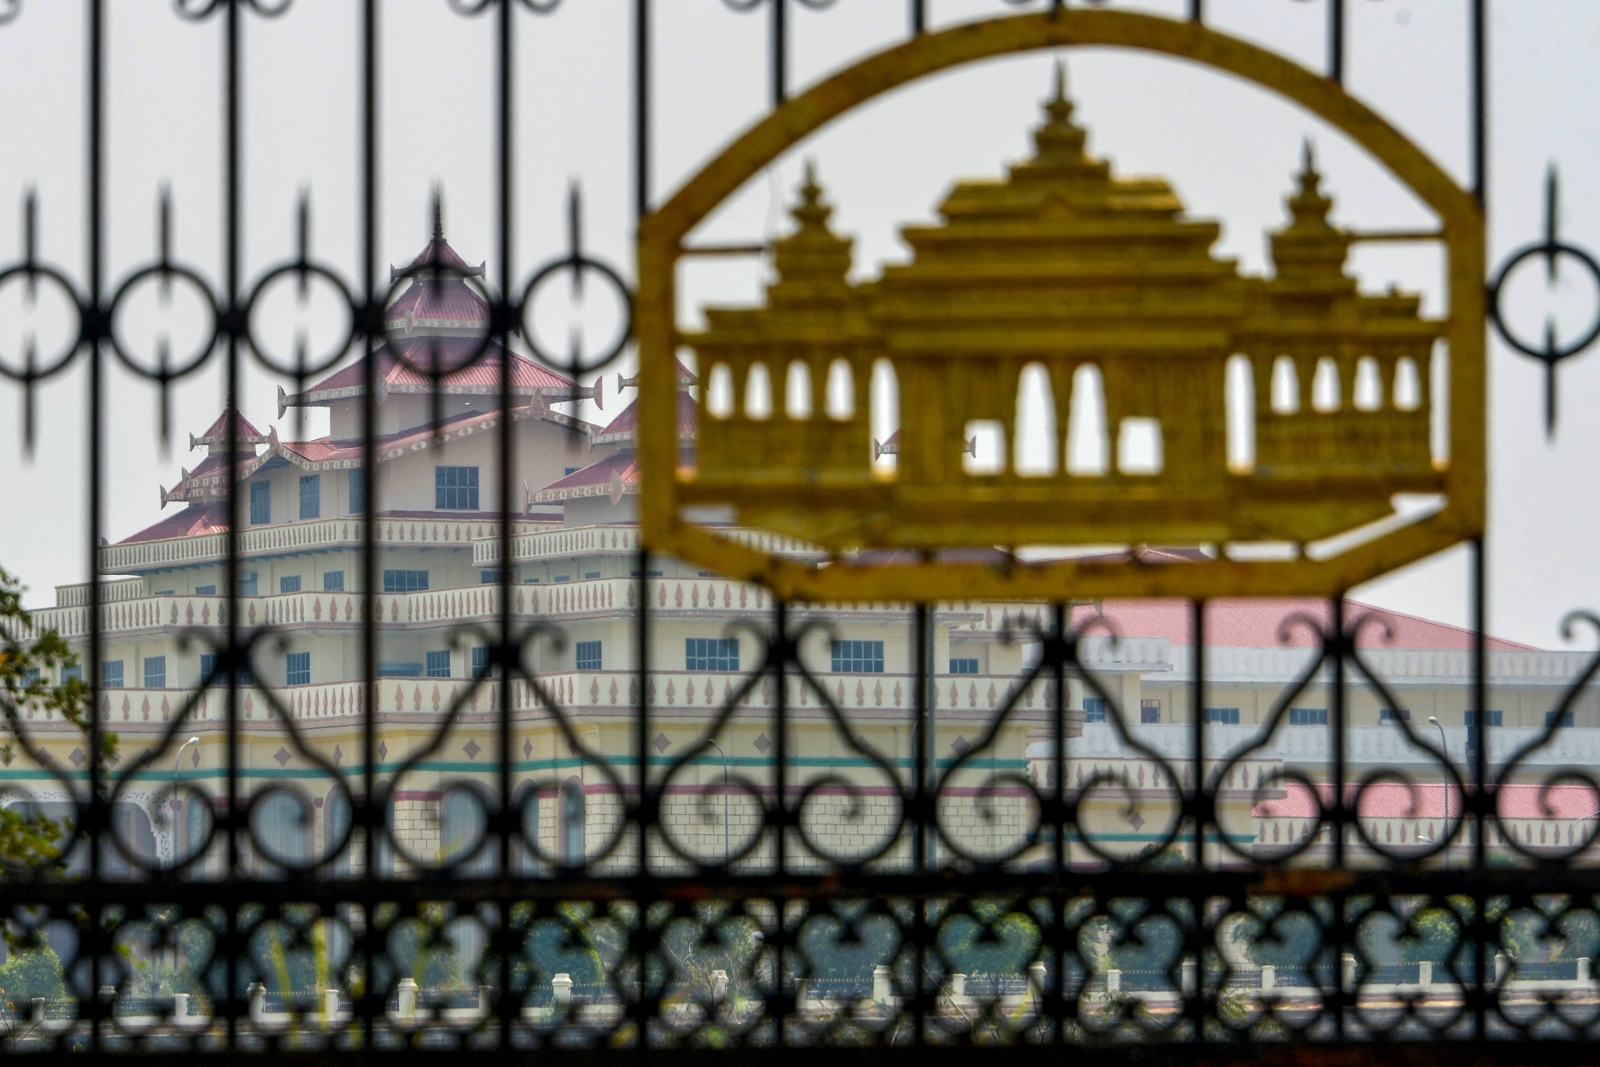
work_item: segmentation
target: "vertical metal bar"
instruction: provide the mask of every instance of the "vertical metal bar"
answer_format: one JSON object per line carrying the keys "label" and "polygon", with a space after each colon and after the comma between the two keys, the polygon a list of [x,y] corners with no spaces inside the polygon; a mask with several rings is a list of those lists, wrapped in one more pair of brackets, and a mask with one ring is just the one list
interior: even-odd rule
{"label": "vertical metal bar", "polygon": [[[513,241],[514,214],[513,177],[514,5],[507,0],[499,3],[497,28],[498,102],[498,180],[500,299],[508,303],[513,299],[514,276]],[[499,641],[504,651],[512,647],[511,585],[515,460],[512,400],[512,357],[509,335],[502,328],[494,340],[500,347],[498,447],[499,451],[500,549],[500,582]],[[498,727],[500,811],[508,813],[512,810],[512,671],[500,670],[500,709]],[[497,999],[500,1047],[503,1051],[511,1048],[513,1018],[517,1013],[512,1001],[512,971],[515,954],[509,950],[499,953],[500,987]],[[499,871],[504,875],[511,871],[510,819],[501,822]],[[510,944],[510,902],[501,900],[497,918],[503,935]]]}
{"label": "vertical metal bar", "polygon": [[927,607],[925,638],[926,646],[925,657],[928,699],[926,704],[927,782],[929,805],[927,809],[927,863],[930,870],[937,869],[939,862],[937,803],[939,784],[937,716],[938,693],[936,663],[937,603],[930,603]]}
{"label": "vertical metal bar", "polygon": [[1344,78],[1345,25],[1345,9],[1344,0],[1328,0],[1328,19],[1329,79],[1342,85]]}
{"label": "vertical metal bar", "polygon": [[1472,168],[1473,191],[1481,207],[1487,203],[1487,139],[1488,135],[1487,66],[1488,29],[1487,16],[1487,0],[1472,0],[1470,29],[1472,54],[1471,116],[1473,125]]}
{"label": "vertical metal bar", "polygon": [[910,0],[910,31],[913,36],[919,36],[926,32],[927,15],[926,0]]}
{"label": "vertical metal bar", "polygon": [[771,50],[772,106],[775,108],[783,104],[787,95],[787,78],[786,63],[787,41],[786,6],[788,0],[769,0],[772,9],[770,46]]}
{"label": "vertical metal bar", "polygon": [[634,117],[635,127],[635,199],[636,221],[648,214],[651,196],[650,185],[650,132],[651,120],[650,97],[650,0],[635,0],[634,39],[635,83]]}
{"label": "vertical metal bar", "polygon": [[[1333,865],[1337,870],[1345,867],[1346,793],[1346,755],[1345,742],[1346,724],[1344,659],[1346,651],[1344,598],[1342,592],[1331,601],[1330,668],[1332,672],[1332,687],[1330,715],[1331,743],[1334,762],[1334,798],[1332,804],[1334,819]],[[1336,895],[1330,901],[1333,910],[1335,986],[1338,1010],[1333,1013],[1336,1036],[1341,1040],[1345,1037],[1347,1000],[1343,976],[1343,951],[1347,942],[1345,899]]]}
{"label": "vertical metal bar", "polygon": [[914,725],[914,776],[913,791],[915,798],[913,828],[914,833],[913,854],[914,869],[921,874],[930,867],[927,844],[929,829],[924,815],[929,777],[928,709],[931,702],[928,605],[919,604],[914,607],[914,656],[916,673],[913,688],[913,706],[917,710]]}
{"label": "vertical metal bar", "polygon": [[1204,755],[1205,728],[1204,719],[1206,681],[1205,672],[1205,600],[1192,601],[1192,719],[1191,728],[1193,788],[1189,798],[1194,815],[1194,867],[1201,870],[1205,866],[1204,833],[1213,812],[1201,802],[1205,794]]}
{"label": "vertical metal bar", "polygon": [[[102,341],[107,319],[103,311],[104,95],[103,74],[104,46],[104,0],[87,0],[87,193],[88,202],[87,263],[88,305],[92,310],[86,317],[85,339],[89,364],[88,521],[88,645],[90,766],[86,840],[91,881],[101,878],[101,827],[105,820],[101,798],[104,769],[102,760],[103,726],[101,707],[101,622],[100,545],[102,525],[103,378]],[[92,988],[97,991],[101,982],[101,960],[97,954],[90,962]],[[91,1049],[99,1051],[101,1038],[98,1016],[90,1032]]]}
{"label": "vertical metal bar", "polygon": [[[1479,872],[1487,868],[1486,832],[1489,826],[1485,814],[1493,809],[1494,799],[1487,793],[1490,787],[1487,751],[1487,677],[1486,636],[1487,614],[1486,559],[1484,540],[1481,536],[1473,541],[1472,552],[1474,672],[1473,714],[1477,742],[1473,759],[1474,813],[1475,834],[1472,869]],[[1475,974],[1476,994],[1473,1018],[1475,1036],[1480,1040],[1487,1037],[1487,1005],[1488,967],[1493,959],[1487,936],[1473,937],[1476,948]],[[1489,900],[1481,896],[1473,903],[1478,912],[1474,917],[1482,930],[1490,930],[1485,911]]]}
{"label": "vertical metal bar", "polygon": [[1188,13],[1188,20],[1198,23],[1204,21],[1204,0],[1189,0]]}
{"label": "vertical metal bar", "polygon": [[[774,844],[775,874],[781,878],[788,874],[788,829],[790,824],[788,767],[789,754],[787,714],[787,668],[790,654],[798,655],[798,649],[790,644],[787,603],[774,597],[775,642],[779,653],[776,658],[774,715],[775,719],[774,773],[776,826],[776,839]],[[779,899],[774,910],[773,967],[775,994],[781,999],[784,994],[787,957],[787,902]],[[788,1029],[787,1018],[775,1020],[777,1043],[783,1046]],[[805,684],[802,676],[798,684]]]}
{"label": "vertical metal bar", "polygon": [[[226,706],[227,722],[227,875],[230,880],[238,878],[239,834],[241,827],[239,788],[240,735],[238,707],[240,677],[244,661],[240,654],[238,483],[231,466],[237,448],[240,375],[239,337],[235,327],[228,328],[226,341],[225,430],[230,467],[225,577],[229,607],[226,639],[233,667],[229,672]],[[225,191],[224,195],[225,255],[225,292],[222,297],[231,321],[239,304],[240,242],[240,30],[240,3],[228,3],[225,14]],[[228,957],[228,1009],[229,1045],[236,1039],[238,962],[231,951]],[[230,934],[238,917],[229,909]]]}
{"label": "vertical metal bar", "polygon": [[[383,326],[383,294],[379,292],[377,238],[378,217],[377,0],[365,0],[362,17],[362,282],[363,318],[362,459],[361,574],[360,587],[362,631],[362,793],[352,813],[362,815],[364,857],[362,879],[369,888],[377,881],[382,813],[377,806],[377,714],[378,610],[377,591],[379,567],[376,518],[381,494],[376,463],[377,382],[376,351]],[[377,957],[370,937],[362,939],[364,973],[369,977],[367,994],[357,1006],[365,1048],[372,1048],[378,1005],[374,1005]],[[375,921],[374,894],[369,896],[362,919],[369,934]]]}
{"label": "vertical metal bar", "polygon": [[[1068,697],[1066,663],[1063,659],[1056,662],[1053,669],[1054,693],[1052,704],[1053,775],[1052,792],[1055,813],[1052,874],[1060,878],[1067,870],[1067,826],[1065,796],[1066,792],[1067,766],[1065,750]],[[1052,1034],[1056,1044],[1066,1044],[1066,1015],[1064,970],[1066,959],[1066,931],[1065,898],[1058,894],[1051,899],[1052,928],[1051,935],[1051,971],[1054,981],[1053,994],[1047,997],[1043,987],[1038,992],[1042,1004],[1048,1004],[1054,1024]],[[1053,608],[1054,633],[1058,639],[1066,641],[1071,620],[1070,608],[1059,601]]]}

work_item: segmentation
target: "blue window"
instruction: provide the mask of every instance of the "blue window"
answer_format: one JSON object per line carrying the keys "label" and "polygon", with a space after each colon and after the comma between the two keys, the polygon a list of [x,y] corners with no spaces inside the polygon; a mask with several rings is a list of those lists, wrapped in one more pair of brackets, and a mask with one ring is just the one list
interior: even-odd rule
{"label": "blue window", "polygon": [[384,678],[405,678],[422,676],[423,665],[419,663],[387,662],[379,662],[376,671],[377,677]]}
{"label": "blue window", "polygon": [[435,470],[436,482],[436,510],[479,510],[479,468],[475,466],[436,466]]}
{"label": "blue window", "polygon": [[144,657],[143,664],[144,688],[165,688],[166,676],[166,661],[165,656]]}
{"label": "blue window", "polygon": [[[1499,727],[1503,725],[1503,710],[1490,710],[1484,712],[1485,724],[1490,727]],[[1463,712],[1463,723],[1470,728],[1475,728],[1475,712],[1469,708]]]}
{"label": "blue window", "polygon": [[[201,654],[201,677],[202,681],[211,674],[215,663],[215,655],[207,654]],[[248,667],[240,673],[239,684],[243,686],[249,686],[254,684],[252,671]],[[218,686],[224,686],[228,683],[227,672],[223,670],[212,683]]]}
{"label": "blue window", "polygon": [[239,590],[239,595],[252,597],[258,595],[258,576],[256,572],[241,573],[238,578]]}
{"label": "blue window", "polygon": [[210,596],[216,595],[217,587],[215,584],[209,584],[207,585],[200,585],[196,586],[194,591],[195,595]]}
{"label": "blue window", "polygon": [[122,660],[103,661],[101,673],[101,686],[106,687],[124,687],[124,664]]}
{"label": "blue window", "polygon": [[280,576],[280,594],[295,593],[301,591],[301,575]]}
{"label": "blue window", "polygon": [[949,659],[949,674],[979,674],[979,660],[974,657],[961,657]]}
{"label": "blue window", "polygon": [[1086,722],[1107,722],[1107,709],[1105,699],[1096,697],[1084,697],[1083,702]]}
{"label": "blue window", "polygon": [[323,578],[323,590],[332,592],[345,590],[344,571],[325,571]]}
{"label": "blue window", "polygon": [[1290,710],[1289,725],[1328,725],[1328,710],[1324,708],[1292,707]]}
{"label": "blue window", "polygon": [[250,521],[252,525],[267,524],[271,522],[270,483],[265,481],[250,483]]}
{"label": "blue window", "polygon": [[472,648],[471,656],[472,677],[477,678],[485,677],[489,672],[489,648],[482,646]]}
{"label": "blue window", "polygon": [[584,576],[586,580],[600,579],[601,575],[601,571],[594,571],[592,572],[585,572]]}
{"label": "blue window", "polygon": [[502,577],[500,569],[485,569],[480,572],[480,584],[495,584],[500,582]]}
{"label": "blue window", "polygon": [[366,502],[365,481],[365,470],[357,468],[349,471],[349,491],[348,496],[349,504],[348,511],[354,514],[364,511]]}
{"label": "blue window", "polygon": [[739,643],[737,638],[728,639],[718,638],[686,638],[686,660],[685,669],[691,671],[739,671]]}
{"label": "blue window", "polygon": [[428,590],[429,586],[429,572],[425,570],[392,570],[386,569],[383,573],[384,592],[397,593]]}
{"label": "blue window", "polygon": [[837,673],[882,673],[884,669],[884,645],[883,641],[858,640],[833,640],[831,648],[831,670]]}
{"label": "blue window", "polygon": [[1409,709],[1395,709],[1381,708],[1379,711],[1379,719],[1380,723],[1399,720],[1410,721],[1411,715]]}
{"label": "blue window", "polygon": [[1556,722],[1559,716],[1559,726],[1564,727],[1572,727],[1574,724],[1574,713],[1570,711],[1559,712],[1555,711],[1549,711],[1545,713],[1545,725],[1548,726]]}
{"label": "blue window", "polygon": [[426,676],[431,677],[440,677],[447,678],[451,676],[450,653],[448,649],[438,651],[429,651],[425,653],[426,665]]}
{"label": "blue window", "polygon": [[1209,723],[1217,723],[1234,725],[1240,723],[1240,710],[1236,708],[1230,708],[1208,707],[1203,710],[1203,721]]}
{"label": "blue window", "polygon": [[314,519],[320,517],[320,475],[309,475],[299,477],[299,519]]}
{"label": "blue window", "polygon": [[287,654],[286,685],[306,685],[311,683],[310,670],[310,652],[301,652]]}
{"label": "blue window", "polygon": [[1159,723],[1161,719],[1161,701],[1152,699],[1141,700],[1140,717],[1141,723]]}
{"label": "blue window", "polygon": [[580,671],[598,671],[602,669],[602,641],[578,641],[575,646],[576,660],[576,669]]}
{"label": "blue window", "polygon": [[36,668],[28,668],[23,671],[21,681],[24,688],[30,687],[39,681],[41,674],[40,669]]}
{"label": "blue window", "polygon": [[63,667],[61,673],[61,682],[64,684],[69,681],[82,681],[82,666],[79,664],[72,665]]}

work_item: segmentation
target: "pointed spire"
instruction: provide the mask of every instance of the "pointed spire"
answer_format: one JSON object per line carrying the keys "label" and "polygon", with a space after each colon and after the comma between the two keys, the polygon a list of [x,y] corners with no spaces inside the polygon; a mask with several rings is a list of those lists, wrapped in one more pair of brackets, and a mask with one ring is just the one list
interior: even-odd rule
{"label": "pointed spire", "polygon": [[828,225],[833,209],[824,199],[824,190],[818,179],[815,161],[806,159],[804,166],[802,182],[798,188],[799,200],[789,211],[798,226],[792,234],[773,244],[774,264],[780,281],[770,290],[774,302],[783,302],[795,294],[790,291],[799,283],[810,295],[819,284],[831,292],[844,287],[851,263],[851,241],[836,234]]}
{"label": "pointed spire", "polygon": [[1298,191],[1286,201],[1293,218],[1289,230],[1296,232],[1334,233],[1334,228],[1328,221],[1328,216],[1333,204],[1333,200],[1320,191],[1321,174],[1317,171],[1314,145],[1308,136],[1303,142],[1301,171],[1297,174]]}
{"label": "pointed spire", "polygon": [[432,203],[433,217],[433,228],[432,241],[443,241],[444,237],[442,217],[442,197],[440,187],[436,184],[433,189]]}

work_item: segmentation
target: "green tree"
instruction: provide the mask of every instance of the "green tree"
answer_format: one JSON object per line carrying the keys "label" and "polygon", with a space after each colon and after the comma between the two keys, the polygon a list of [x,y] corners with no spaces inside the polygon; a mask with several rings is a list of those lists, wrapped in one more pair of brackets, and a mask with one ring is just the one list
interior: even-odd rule
{"label": "green tree", "polygon": [[[80,665],[65,639],[53,628],[35,633],[32,616],[21,606],[26,587],[14,576],[0,566],[0,711],[6,720],[0,735],[0,764],[10,766],[24,742],[20,727],[20,710],[28,706],[58,715],[88,737],[87,705],[88,687],[80,677],[70,677],[55,685],[48,676]],[[0,808],[0,872],[21,868],[36,871],[60,871],[74,830],[69,820],[55,820],[16,805]],[[100,756],[106,760],[116,754],[117,736],[108,731],[101,734]],[[47,757],[27,752],[42,763]]]}

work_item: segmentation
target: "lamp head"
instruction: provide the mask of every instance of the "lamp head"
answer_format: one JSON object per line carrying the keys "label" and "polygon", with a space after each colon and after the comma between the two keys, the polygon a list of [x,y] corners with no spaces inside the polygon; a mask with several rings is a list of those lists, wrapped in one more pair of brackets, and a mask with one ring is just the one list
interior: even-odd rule
{"label": "lamp head", "polygon": [[1431,724],[1438,725],[1438,720],[1436,716],[1430,716],[1427,721]]}

